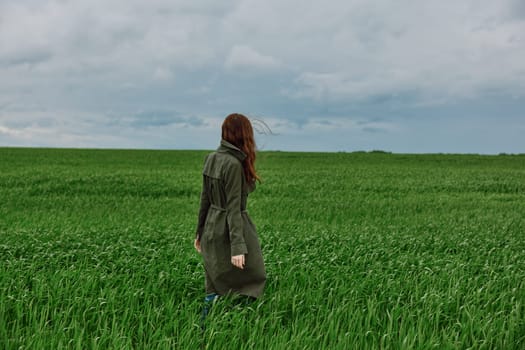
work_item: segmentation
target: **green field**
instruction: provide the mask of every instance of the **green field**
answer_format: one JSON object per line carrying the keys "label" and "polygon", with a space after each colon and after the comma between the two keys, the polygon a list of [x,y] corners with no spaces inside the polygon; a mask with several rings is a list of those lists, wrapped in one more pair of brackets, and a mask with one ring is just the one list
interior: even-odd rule
{"label": "green field", "polygon": [[200,332],[199,321],[204,280],[202,262],[192,247],[197,214],[204,151],[188,151],[22,149],[0,148],[0,349],[198,349],[365,349],[369,348],[402,349],[525,349],[525,155],[480,156],[476,155],[402,155],[382,153],[306,153],[260,152],[257,166],[263,182],[251,196],[247,207],[258,229],[267,265],[268,281],[264,297],[245,308],[225,299],[219,302],[208,317],[206,332]]}

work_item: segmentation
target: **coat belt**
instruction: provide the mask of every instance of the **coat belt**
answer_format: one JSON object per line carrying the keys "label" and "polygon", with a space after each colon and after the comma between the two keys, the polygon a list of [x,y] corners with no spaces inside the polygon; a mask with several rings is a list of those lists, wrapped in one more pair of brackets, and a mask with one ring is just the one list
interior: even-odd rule
{"label": "coat belt", "polygon": [[[226,209],[214,204],[210,204],[210,207],[216,210],[222,211],[226,211]],[[240,211],[242,212],[240,213],[247,213],[249,212],[245,209]]]}

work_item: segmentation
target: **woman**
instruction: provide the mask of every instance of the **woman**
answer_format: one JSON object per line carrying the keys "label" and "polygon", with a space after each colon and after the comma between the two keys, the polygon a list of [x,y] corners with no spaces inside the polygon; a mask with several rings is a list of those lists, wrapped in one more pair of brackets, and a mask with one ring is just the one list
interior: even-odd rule
{"label": "woman", "polygon": [[222,125],[222,138],[220,146],[217,150],[206,157],[203,173],[203,184],[196,236],[194,243],[195,248],[203,256],[205,272],[206,301],[214,300],[218,296],[233,293],[256,299],[262,294],[266,279],[265,267],[259,242],[255,227],[246,210],[247,195],[255,189],[255,181],[260,179],[255,171],[255,145],[252,125],[247,117],[241,114],[232,114],[227,116]]}

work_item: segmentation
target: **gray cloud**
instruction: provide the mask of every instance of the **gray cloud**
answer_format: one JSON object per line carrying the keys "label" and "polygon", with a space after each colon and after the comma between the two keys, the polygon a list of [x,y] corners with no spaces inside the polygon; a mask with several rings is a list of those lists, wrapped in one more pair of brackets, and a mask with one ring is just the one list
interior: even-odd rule
{"label": "gray cloud", "polygon": [[520,20],[524,20],[525,18],[525,3],[521,0],[512,0],[508,12],[511,18],[514,18]]}
{"label": "gray cloud", "polygon": [[1,58],[0,65],[10,66],[23,65],[28,65],[32,66],[44,62],[49,61],[52,57],[52,53],[44,50],[34,50],[30,52],[26,52],[20,51],[10,54],[3,55]]}
{"label": "gray cloud", "polygon": [[225,65],[228,69],[241,69],[245,68],[266,69],[278,68],[280,66],[280,62],[271,56],[265,55],[258,52],[252,48],[244,45],[240,46],[236,45],[232,49],[226,60]]}
{"label": "gray cloud", "polygon": [[384,132],[385,130],[380,128],[374,127],[365,127],[364,126],[363,131],[369,133],[373,133]]}
{"label": "gray cloud", "polygon": [[163,127],[173,125],[184,128],[189,127],[199,127],[204,125],[205,123],[203,119],[195,116],[185,116],[176,111],[164,110],[152,110],[148,111],[142,111],[130,116],[109,116],[107,125],[114,126],[138,128],[151,127]]}
{"label": "gray cloud", "polygon": [[[461,118],[465,111],[475,111],[482,102],[515,101],[503,104],[505,109],[496,112],[489,108],[479,111],[480,118],[491,112],[495,119],[504,112],[522,119],[514,110],[522,110],[525,91],[525,7],[520,0],[483,0],[424,2],[410,0],[373,2],[362,0],[320,2],[288,1],[224,1],[122,0],[78,2],[53,0],[25,1],[0,1],[0,126],[10,130],[10,141],[30,142],[31,138],[53,143],[53,133],[67,134],[81,128],[81,145],[97,141],[89,135],[101,134],[101,128],[128,130],[131,138],[142,128],[159,133],[156,138],[143,135],[144,147],[157,146],[163,130],[184,129],[188,132],[208,134],[228,112],[238,111],[272,120],[278,129],[307,133],[310,128],[317,128],[327,135],[335,134],[332,126],[369,136],[380,130],[391,134],[410,117],[430,120],[446,114]],[[103,145],[134,145],[133,141],[108,136]],[[60,142],[73,144],[79,139],[64,137]]]}

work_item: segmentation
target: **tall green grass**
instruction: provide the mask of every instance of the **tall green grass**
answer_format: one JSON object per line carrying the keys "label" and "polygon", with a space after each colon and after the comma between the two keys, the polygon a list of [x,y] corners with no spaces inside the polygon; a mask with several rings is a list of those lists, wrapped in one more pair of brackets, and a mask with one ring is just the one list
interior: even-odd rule
{"label": "tall green grass", "polygon": [[248,209],[258,229],[267,265],[268,281],[264,297],[244,307],[225,297],[214,305],[202,333],[199,320],[204,290],[203,265],[192,247],[201,181],[202,151],[89,150],[1,148],[0,159],[0,349],[122,349],[131,348],[142,349],[346,349],[350,348],[423,349],[520,349],[525,347],[525,156],[431,155],[403,155],[376,153],[306,153],[260,152],[257,166],[264,181],[250,197]]}

